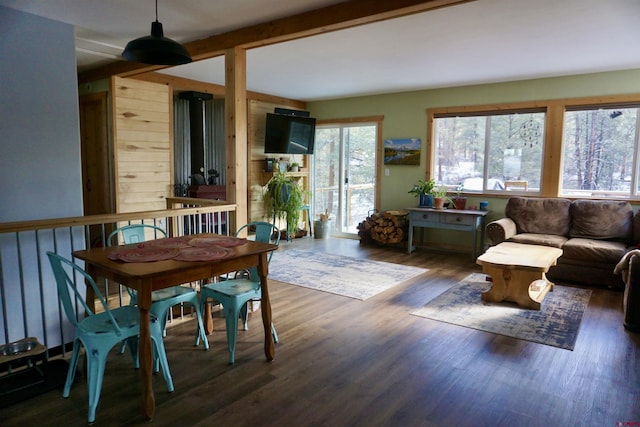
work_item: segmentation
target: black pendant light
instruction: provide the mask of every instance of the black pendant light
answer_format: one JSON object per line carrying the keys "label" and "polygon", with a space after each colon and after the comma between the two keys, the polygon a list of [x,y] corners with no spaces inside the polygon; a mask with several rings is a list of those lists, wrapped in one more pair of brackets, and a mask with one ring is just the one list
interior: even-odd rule
{"label": "black pendant light", "polygon": [[179,65],[192,62],[192,58],[184,46],[171,39],[164,37],[162,23],[158,22],[157,4],[156,0],[156,19],[151,26],[151,35],[138,38],[129,42],[121,55],[128,60],[147,64],[160,65]]}

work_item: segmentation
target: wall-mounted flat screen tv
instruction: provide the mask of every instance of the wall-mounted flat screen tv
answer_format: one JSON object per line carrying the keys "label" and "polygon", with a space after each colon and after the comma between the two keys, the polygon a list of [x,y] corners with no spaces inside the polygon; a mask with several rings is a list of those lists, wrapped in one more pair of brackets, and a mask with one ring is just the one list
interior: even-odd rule
{"label": "wall-mounted flat screen tv", "polygon": [[265,134],[265,153],[303,154],[307,155],[314,153],[315,133],[315,118],[272,113],[267,113],[266,117]]}

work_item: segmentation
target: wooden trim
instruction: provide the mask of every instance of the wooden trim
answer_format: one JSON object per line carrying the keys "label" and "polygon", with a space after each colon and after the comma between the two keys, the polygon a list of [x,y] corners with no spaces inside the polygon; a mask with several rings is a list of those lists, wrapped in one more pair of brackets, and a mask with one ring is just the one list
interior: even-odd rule
{"label": "wooden trim", "polygon": [[[252,48],[296,39],[400,17],[469,2],[477,0],[398,0],[390,1],[368,0],[352,0],[322,8],[212,36],[184,44],[195,61],[222,55],[229,49],[236,47]],[[120,61],[78,74],[78,83],[90,82],[114,75],[129,76],[167,68],[166,66],[148,65],[126,61]]]}
{"label": "wooden trim", "polygon": [[562,175],[562,148],[564,116],[564,106],[560,105],[549,105],[546,116],[545,123],[545,143],[543,151],[541,184],[540,195],[544,197],[557,197],[560,192],[560,183]]}
{"label": "wooden trim", "polygon": [[425,180],[427,180],[434,176],[433,169],[434,165],[435,151],[434,147],[435,145],[433,142],[435,135],[434,128],[435,130],[434,121],[435,120],[434,111],[436,109],[427,109],[427,120],[426,139],[426,143]]}
{"label": "wooden trim", "polygon": [[551,106],[584,106],[604,104],[617,104],[640,103],[640,92],[633,94],[629,94],[591,97],[569,98],[553,99],[529,101],[517,102],[510,102],[489,104],[467,105],[430,108],[427,111],[435,115],[444,114],[455,114],[456,112],[467,113],[475,112],[482,113],[488,113],[505,110],[534,109],[548,108]]}
{"label": "wooden trim", "polygon": [[247,91],[247,100],[258,101],[266,103],[281,105],[286,105],[292,108],[305,110],[307,107],[307,103],[304,101],[297,100],[255,92]]}
{"label": "wooden trim", "polygon": [[[225,89],[224,85],[202,82],[195,80],[154,72],[150,72],[130,77],[140,80],[170,85],[169,86],[175,91],[197,91],[211,94],[218,97],[225,97]],[[257,92],[247,91],[247,99],[270,103],[290,105],[295,108],[306,109],[306,102]]]}
{"label": "wooden trim", "polygon": [[154,72],[146,72],[148,73],[139,74],[131,77],[136,79],[151,82],[165,84],[179,91],[194,91],[212,94],[213,95],[223,97],[225,96],[225,89],[224,85],[219,85],[175,76]]}
{"label": "wooden trim", "polygon": [[376,188],[374,203],[374,207],[376,210],[380,209],[381,203],[381,196],[383,165],[384,152],[383,137],[383,129],[384,115],[377,115],[375,116],[367,116],[318,120],[316,123],[317,126],[328,125],[340,125],[362,123],[376,123],[377,127],[376,140],[376,156],[375,160],[376,180],[375,184]]}
{"label": "wooden trim", "polygon": [[7,233],[80,226],[102,224],[144,219],[173,217],[174,216],[186,216],[207,213],[232,211],[236,211],[236,205],[228,203],[224,201],[216,201],[207,199],[181,198],[166,198],[168,206],[172,204],[191,204],[200,206],[191,208],[171,209],[113,214],[95,215],[37,220],[0,223],[0,234]]}
{"label": "wooden trim", "polygon": [[427,109],[428,113],[433,115],[434,119],[437,116],[454,116],[458,113],[465,115],[475,113],[488,115],[497,112],[513,110],[535,110],[542,111],[547,108],[551,101],[527,101],[523,102],[517,102],[477,105],[452,106],[448,107],[430,108]]}
{"label": "wooden trim", "polygon": [[228,50],[225,55],[225,85],[227,93],[225,97],[225,128],[227,169],[226,174],[227,198],[237,204],[236,219],[240,225],[247,223],[248,213],[248,203],[247,199],[248,187],[247,180],[248,170],[248,149],[246,75],[246,49],[237,47]]}
{"label": "wooden trim", "polygon": [[316,125],[329,125],[334,124],[357,123],[376,122],[381,123],[384,119],[384,115],[377,115],[375,116],[353,117],[349,118],[325,119],[317,120]]}
{"label": "wooden trim", "polygon": [[384,154],[383,131],[383,122],[384,116],[375,116],[379,118],[376,120],[377,124],[376,147],[376,157],[375,161],[376,179],[375,203],[374,208],[377,212],[381,210],[382,203],[382,199],[381,195],[382,191],[382,180],[384,164]]}
{"label": "wooden trim", "polygon": [[220,35],[216,35],[185,44],[195,61],[220,55],[225,49],[236,46],[247,48],[253,48],[267,45],[325,33],[400,17],[458,4],[470,2],[475,0],[430,0],[426,1],[406,0],[383,1],[375,0],[352,0],[303,13],[248,27]]}
{"label": "wooden trim", "polygon": [[167,100],[169,107],[169,160],[170,182],[169,180],[170,188],[170,194],[175,195],[174,184],[175,186],[175,159],[174,155],[175,139],[175,119],[174,104],[173,100],[174,96],[174,89],[172,85],[167,85],[168,89],[168,95]]}
{"label": "wooden trim", "polygon": [[119,212],[119,203],[118,199],[119,185],[119,174],[118,153],[117,146],[116,148],[118,129],[117,122],[116,105],[117,107],[116,96],[117,76],[111,76],[109,82],[109,106],[110,112],[109,116],[111,132],[110,139],[110,143],[112,154],[112,170],[113,200],[112,206],[115,212]]}
{"label": "wooden trim", "polygon": [[[83,194],[83,211],[84,215],[115,212],[113,172],[113,148],[110,142],[111,133],[109,115],[110,108],[108,91],[100,91],[79,96],[79,109],[80,129],[82,138],[81,143]],[[91,180],[91,191],[86,187]]]}

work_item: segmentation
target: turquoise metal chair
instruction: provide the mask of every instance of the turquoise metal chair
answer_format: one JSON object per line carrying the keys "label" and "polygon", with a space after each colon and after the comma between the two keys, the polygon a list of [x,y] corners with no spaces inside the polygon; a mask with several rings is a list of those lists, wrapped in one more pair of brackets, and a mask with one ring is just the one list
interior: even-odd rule
{"label": "turquoise metal chair", "polygon": [[[191,304],[194,308],[197,316],[199,337],[203,340],[204,349],[208,349],[209,345],[203,323],[202,313],[197,292],[194,288],[182,286],[176,286],[152,292],[152,304],[150,312],[156,316],[161,320],[163,335],[166,335],[166,324],[169,311],[171,307],[183,303]],[[120,236],[124,244],[145,242],[147,233],[153,233],[154,238],[162,237],[166,237],[166,232],[162,229],[155,226],[144,224],[131,224],[114,230],[107,238],[107,245],[111,246],[116,243],[114,240],[116,236]],[[135,305],[137,301],[137,292],[127,287],[126,289],[130,296],[130,304]],[[123,353],[125,345],[124,342],[119,352]],[[195,345],[199,345],[199,339],[196,339]]]}
{"label": "turquoise metal chair", "polygon": [[[76,264],[52,252],[47,253],[57,283],[58,295],[68,319],[76,328],[76,335],[73,342],[73,347],[62,397],[69,398],[71,386],[74,380],[82,345],[85,349],[87,364],[87,377],[89,404],[88,423],[94,422],[101,391],[107,357],[110,350],[121,341],[127,341],[134,360],[135,368],[139,368],[138,349],[139,325],[139,312],[136,306],[126,306],[110,309],[99,290],[93,278]],[[155,315],[151,315],[150,327],[154,358],[159,361],[169,393],[174,392],[174,387],[166,356],[162,335],[161,323]],[[79,283],[83,286],[90,286],[102,305],[104,312],[96,314],[89,308],[77,287]],[[74,301],[81,303],[86,313],[86,317],[80,320],[74,305]]]}
{"label": "turquoise metal chair", "polygon": [[[243,329],[248,330],[248,301],[261,299],[261,285],[256,266],[243,272],[237,272],[234,278],[202,286],[201,291],[202,312],[208,297],[214,299],[223,306],[226,326],[226,332],[231,364],[235,362],[235,347],[237,339],[238,319],[243,318]],[[277,227],[267,222],[254,222],[245,225],[236,232],[236,236],[246,228],[255,228],[255,240],[278,245],[280,240],[280,232]],[[275,343],[279,342],[275,327],[272,323],[271,330]],[[270,261],[274,252],[270,252],[268,259]]]}

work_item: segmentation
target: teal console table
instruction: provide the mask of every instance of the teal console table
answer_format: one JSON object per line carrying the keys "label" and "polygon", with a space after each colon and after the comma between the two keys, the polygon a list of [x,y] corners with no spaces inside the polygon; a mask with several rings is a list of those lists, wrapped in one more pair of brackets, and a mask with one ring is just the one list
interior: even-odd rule
{"label": "teal console table", "polygon": [[408,208],[410,221],[408,239],[408,254],[414,250],[413,243],[414,227],[445,229],[472,232],[473,238],[472,261],[475,261],[477,254],[477,236],[479,230],[481,235],[480,242],[484,242],[484,220],[489,211],[469,210],[441,209],[425,208]]}

